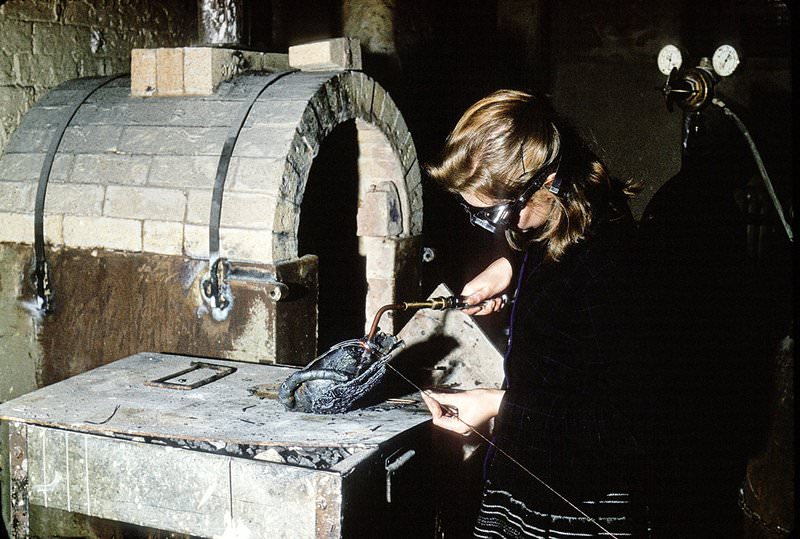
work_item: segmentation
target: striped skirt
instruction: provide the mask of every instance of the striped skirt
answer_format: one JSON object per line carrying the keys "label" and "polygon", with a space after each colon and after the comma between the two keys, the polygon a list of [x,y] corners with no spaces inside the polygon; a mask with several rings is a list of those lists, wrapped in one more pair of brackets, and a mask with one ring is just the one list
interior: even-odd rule
{"label": "striped skirt", "polygon": [[481,507],[474,530],[474,537],[480,539],[558,539],[581,538],[646,538],[650,536],[645,517],[647,511],[637,506],[629,494],[620,492],[610,493],[604,496],[579,502],[571,501],[591,518],[584,516],[564,502],[564,509],[556,512],[542,512],[517,499],[509,492],[493,488],[488,482],[484,489]]}

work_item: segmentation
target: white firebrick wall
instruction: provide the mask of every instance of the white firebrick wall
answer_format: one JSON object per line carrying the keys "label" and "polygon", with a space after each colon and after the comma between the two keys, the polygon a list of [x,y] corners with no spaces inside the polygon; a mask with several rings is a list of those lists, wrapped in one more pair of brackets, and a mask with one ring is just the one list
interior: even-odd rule
{"label": "white firebrick wall", "polygon": [[[77,112],[58,149],[48,184],[45,208],[45,239],[50,245],[188,256],[192,258],[208,258],[208,222],[215,172],[222,146],[243,97],[252,93],[261,79],[252,75],[222,84],[216,95],[204,97],[131,98],[129,80],[122,78],[97,91]],[[221,255],[229,259],[271,264],[297,257],[297,230],[305,181],[322,140],[342,121],[359,118],[359,164],[361,200],[371,185],[392,181],[397,188],[402,222],[397,230],[363,227],[359,234],[364,237],[407,237],[422,234],[422,185],[413,141],[400,113],[386,91],[360,72],[291,73],[265,91],[253,108],[235,146],[224,194],[221,229]],[[29,112],[0,158],[0,242],[25,243],[33,242],[33,214],[38,178],[46,151],[64,109],[87,82],[75,80],[52,91]],[[362,223],[381,222],[369,215],[381,206],[366,203],[360,209]]]}

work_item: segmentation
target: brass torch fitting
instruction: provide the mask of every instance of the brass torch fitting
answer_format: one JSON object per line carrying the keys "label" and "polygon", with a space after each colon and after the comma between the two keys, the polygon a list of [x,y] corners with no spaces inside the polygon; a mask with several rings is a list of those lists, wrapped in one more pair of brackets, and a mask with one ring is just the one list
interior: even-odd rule
{"label": "brass torch fitting", "polygon": [[419,302],[406,302],[384,305],[377,312],[374,318],[369,332],[366,339],[369,343],[374,337],[377,331],[380,319],[384,313],[391,310],[395,311],[418,310],[423,309],[442,310],[454,308],[463,308],[465,305],[461,299],[457,296],[443,296],[433,298],[427,301]]}

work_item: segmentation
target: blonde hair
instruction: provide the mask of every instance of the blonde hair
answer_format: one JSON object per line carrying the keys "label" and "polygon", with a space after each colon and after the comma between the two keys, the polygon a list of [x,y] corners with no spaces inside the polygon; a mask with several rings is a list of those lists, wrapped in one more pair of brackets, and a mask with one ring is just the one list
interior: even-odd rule
{"label": "blonde hair", "polygon": [[[557,261],[569,246],[585,238],[600,206],[608,205],[613,187],[605,166],[562,119],[558,118],[548,104],[527,93],[514,90],[498,90],[469,107],[449,135],[438,161],[425,166],[428,175],[439,185],[450,192],[470,194],[497,200],[509,200],[519,195],[533,175],[551,167],[561,181],[559,195],[555,197],[547,191],[537,193],[535,197],[549,196],[555,199],[544,226],[531,234],[511,229],[506,232],[507,240],[513,248],[521,250],[531,242],[545,242],[546,257]],[[628,197],[633,195],[633,185],[627,185],[623,190]]]}

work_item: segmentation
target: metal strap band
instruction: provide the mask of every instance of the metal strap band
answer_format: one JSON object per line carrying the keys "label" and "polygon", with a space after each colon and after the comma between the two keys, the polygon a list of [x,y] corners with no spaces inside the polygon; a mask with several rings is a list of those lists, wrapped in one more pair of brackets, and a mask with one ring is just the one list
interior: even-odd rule
{"label": "metal strap band", "polygon": [[254,104],[266,89],[285,76],[298,71],[297,69],[270,74],[259,90],[254,94],[252,98],[241,107],[238,118],[231,126],[223,146],[217,168],[211,204],[209,223],[209,266],[213,265],[219,256],[220,248],[219,230],[221,219],[221,209],[225,183],[232,154],[239,135]]}
{"label": "metal strap band", "polygon": [[254,104],[267,88],[284,77],[299,70],[289,70],[269,75],[253,97],[241,106],[237,120],[232,123],[222,149],[216,173],[211,203],[209,222],[209,277],[201,282],[201,289],[206,298],[212,300],[216,309],[225,312],[230,306],[230,299],[223,291],[225,287],[224,281],[230,270],[230,264],[219,258],[220,248],[219,230],[221,222],[221,212],[224,187],[232,154],[240,133]]}
{"label": "metal strap band", "polygon": [[59,127],[53,135],[40,172],[35,203],[34,228],[34,260],[36,293],[41,309],[47,313],[52,312],[51,293],[49,282],[49,273],[45,256],[44,229],[44,210],[47,187],[55,156],[62,140],[65,132],[78,110],[94,92],[110,82],[128,74],[118,74],[98,79],[89,86],[78,96],[79,98],[63,119]]}

